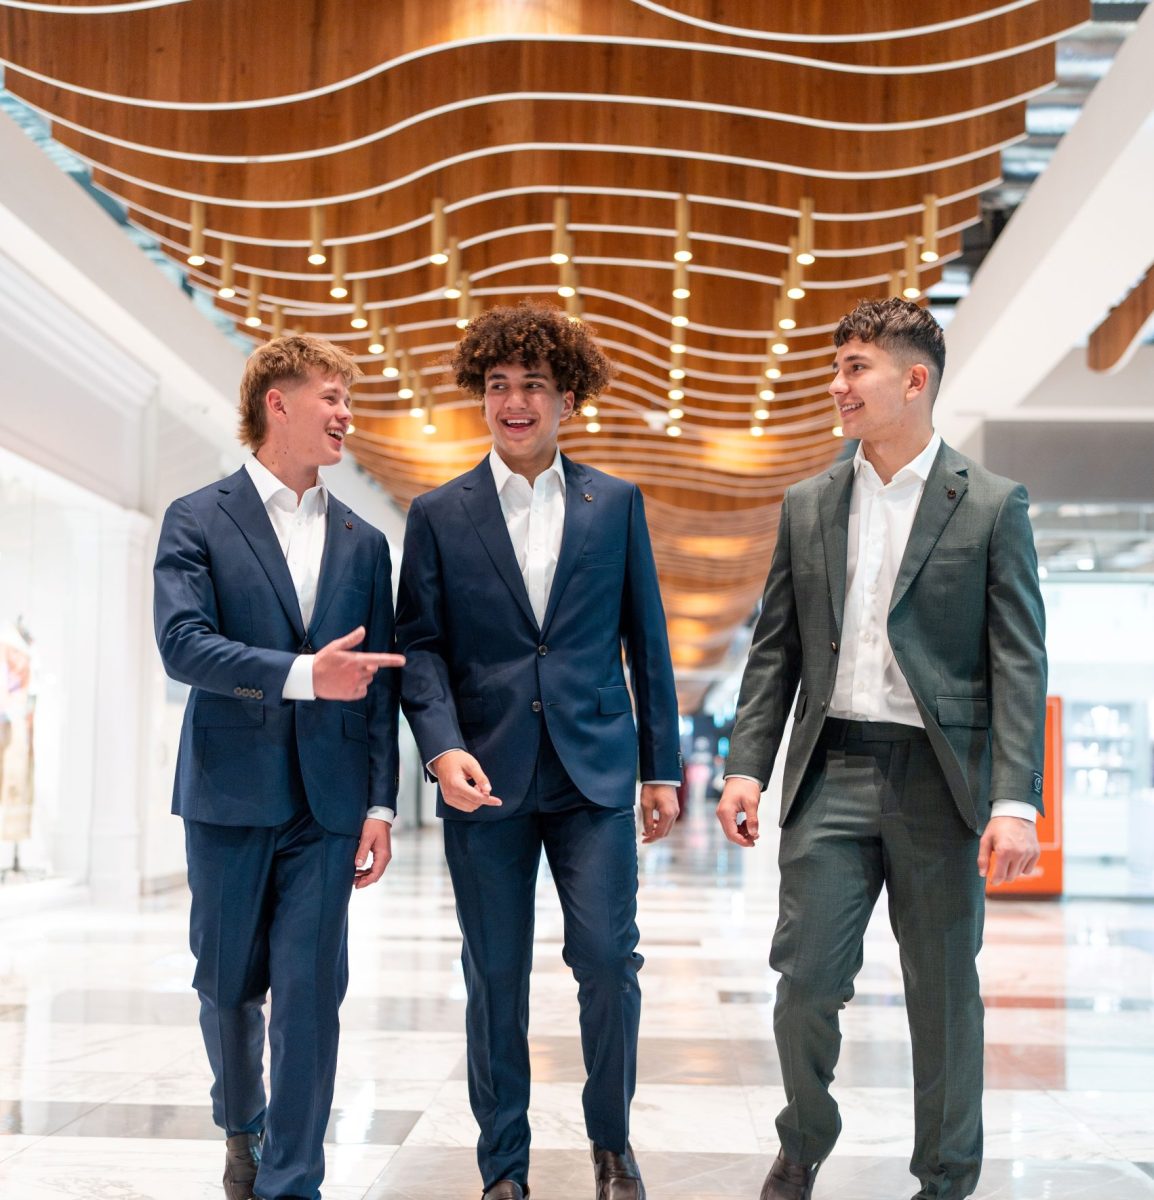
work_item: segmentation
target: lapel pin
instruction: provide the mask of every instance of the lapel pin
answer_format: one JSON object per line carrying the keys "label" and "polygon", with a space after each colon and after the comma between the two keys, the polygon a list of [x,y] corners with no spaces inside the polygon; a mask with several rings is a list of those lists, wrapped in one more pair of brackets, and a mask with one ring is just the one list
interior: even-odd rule
{"label": "lapel pin", "polygon": [[951,488],[947,490],[947,498],[951,500],[956,499],[957,493],[955,489]]}
{"label": "lapel pin", "polygon": [[345,520],[345,528],[349,530],[353,530],[353,522],[350,520]]}
{"label": "lapel pin", "polygon": [[583,496],[584,501],[588,502],[592,502],[593,496],[589,493],[584,493]]}

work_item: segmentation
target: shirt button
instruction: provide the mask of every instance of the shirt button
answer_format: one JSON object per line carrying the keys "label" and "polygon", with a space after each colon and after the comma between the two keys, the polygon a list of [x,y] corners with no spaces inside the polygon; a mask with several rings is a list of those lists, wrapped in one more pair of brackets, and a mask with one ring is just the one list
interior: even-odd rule
{"label": "shirt button", "polygon": [[538,700],[534,700],[531,704],[531,708],[534,713],[538,713],[542,711],[542,703]]}

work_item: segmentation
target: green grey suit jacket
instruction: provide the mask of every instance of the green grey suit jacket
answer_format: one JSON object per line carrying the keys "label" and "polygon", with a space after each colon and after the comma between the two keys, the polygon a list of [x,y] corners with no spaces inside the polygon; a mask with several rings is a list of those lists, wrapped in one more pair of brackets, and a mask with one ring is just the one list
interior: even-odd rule
{"label": "green grey suit jacket", "polygon": [[[943,444],[930,471],[888,609],[888,632],[894,656],[909,685],[961,817],[976,832],[989,818],[991,798],[1027,801],[1041,810],[1046,678],[1043,611],[1026,491],[1021,485],[995,475]],[[789,489],[783,502],[778,538],[740,692],[726,773],[750,776],[766,783],[779,750],[790,705],[796,693],[794,724],[786,759],[780,820],[785,823],[817,741],[835,685],[846,587],[848,518],[854,471],[847,460]]]}

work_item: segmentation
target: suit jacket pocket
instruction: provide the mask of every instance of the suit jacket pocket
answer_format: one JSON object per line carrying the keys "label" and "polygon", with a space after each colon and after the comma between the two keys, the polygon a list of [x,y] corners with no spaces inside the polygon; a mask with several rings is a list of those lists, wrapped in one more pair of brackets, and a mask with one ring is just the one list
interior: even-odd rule
{"label": "suit jacket pocket", "polygon": [[599,712],[603,715],[613,715],[631,711],[631,703],[628,690],[624,685],[598,688]]}
{"label": "suit jacket pocket", "polygon": [[483,722],[485,714],[485,698],[481,696],[463,696],[458,699],[457,704],[458,717],[462,725],[477,724]]}
{"label": "suit jacket pocket", "polygon": [[576,569],[607,567],[620,566],[624,560],[624,550],[588,553],[582,555],[578,561]]}
{"label": "suit jacket pocket", "polygon": [[986,698],[972,697],[958,697],[938,696],[937,701],[937,716],[940,725],[979,728],[989,728],[989,706]]}
{"label": "suit jacket pocket", "polygon": [[797,700],[794,711],[794,720],[799,722],[804,716],[807,705],[807,694],[803,691],[799,691]]}
{"label": "suit jacket pocket", "polygon": [[362,714],[350,709],[342,709],[342,725],[343,733],[346,738],[364,743],[368,743],[367,718]]}
{"label": "suit jacket pocket", "polygon": [[197,700],[192,713],[192,723],[194,728],[248,728],[262,726],[265,718],[264,705],[258,701],[243,701],[221,698],[202,698]]}

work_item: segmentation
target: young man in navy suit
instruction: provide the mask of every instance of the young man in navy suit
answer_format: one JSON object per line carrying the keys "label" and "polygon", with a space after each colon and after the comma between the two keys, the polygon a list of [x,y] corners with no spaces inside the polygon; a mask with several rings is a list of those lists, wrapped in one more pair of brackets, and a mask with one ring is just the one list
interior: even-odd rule
{"label": "young man in navy suit", "polygon": [[[413,502],[408,518],[398,600],[398,641],[407,658],[401,700],[426,765],[439,784],[438,807],[463,937],[470,1102],[481,1131],[477,1154],[486,1200],[521,1200],[528,1195],[529,1123],[528,1003],[536,877],[543,848],[556,883],[564,916],[564,957],[579,983],[580,1027],[587,1075],[583,1101],[598,1200],[643,1200],[645,1192],[628,1140],[640,1007],[636,922],[637,856],[633,809],[639,766],[645,842],[665,837],[676,818],[680,764],[676,698],[664,616],[640,491],[633,485],[568,460],[558,449],[559,425],[607,384],[612,368],[586,328],[554,309],[527,303],[486,313],[472,321],[452,361],[458,384],[481,401],[494,448],[476,468]],[[625,686],[623,649],[633,690]]]}
{"label": "young man in navy suit", "polygon": [[[172,503],[164,518],[155,567],[155,628],[168,675],[190,685],[176,770],[173,809],[185,822],[191,905],[190,934],[204,1038],[214,1077],[213,1118],[226,1132],[225,1196],[230,1200],[316,1200],[324,1172],[323,1140],[331,1106],[338,1041],[338,1009],[347,987],[347,909],[351,890],[377,882],[389,861],[398,767],[397,709],[399,656],[395,654],[389,549],[385,537],[329,493],[318,469],[340,462],[350,423],[349,388],[361,371],[342,350],[315,337],[289,336],[262,345],[249,359],[241,386],[241,435],[254,454],[235,474]],[[271,1094],[266,1098],[263,1080],[264,998],[271,989]]]}

